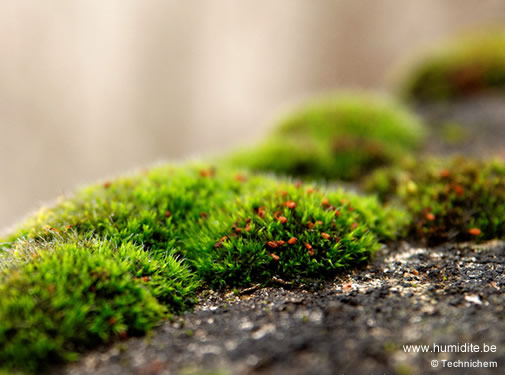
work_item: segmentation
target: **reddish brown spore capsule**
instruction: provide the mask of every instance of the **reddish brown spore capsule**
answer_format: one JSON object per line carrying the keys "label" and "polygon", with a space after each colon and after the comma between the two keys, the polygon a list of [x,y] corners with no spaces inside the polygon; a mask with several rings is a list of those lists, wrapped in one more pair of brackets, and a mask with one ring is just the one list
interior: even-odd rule
{"label": "reddish brown spore capsule", "polygon": [[296,244],[298,240],[296,237],[293,237],[291,238],[286,242],[290,245]]}
{"label": "reddish brown spore capsule", "polygon": [[431,213],[427,213],[425,216],[427,220],[432,221],[434,221],[436,219],[435,215]]}
{"label": "reddish brown spore capsule", "polygon": [[478,228],[472,228],[468,230],[468,233],[473,236],[477,236],[481,235],[482,231]]}
{"label": "reddish brown spore capsule", "polygon": [[296,202],[292,201],[288,201],[284,203],[285,206],[290,209],[295,209],[297,205]]}

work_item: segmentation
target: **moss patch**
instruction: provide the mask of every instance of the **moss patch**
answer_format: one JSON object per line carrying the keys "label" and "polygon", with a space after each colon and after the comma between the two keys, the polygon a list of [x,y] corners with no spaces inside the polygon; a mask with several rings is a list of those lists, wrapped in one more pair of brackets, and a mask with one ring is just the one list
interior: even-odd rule
{"label": "moss patch", "polygon": [[505,88],[505,31],[501,30],[493,32],[457,38],[440,45],[437,49],[425,53],[425,57],[415,64],[401,82],[400,87],[401,95],[411,100],[424,101],[445,101],[487,92],[503,92]]}
{"label": "moss patch", "polygon": [[265,182],[261,190],[243,197],[230,205],[210,224],[188,238],[185,255],[194,266],[201,278],[214,288],[222,288],[228,286],[243,286],[252,283],[269,283],[274,276],[287,281],[301,281],[308,278],[325,279],[332,277],[339,270],[364,264],[380,246],[378,241],[395,238],[398,225],[407,217],[402,211],[382,208],[374,198],[364,197],[338,190],[319,189],[309,185],[279,183],[273,180]]}
{"label": "moss patch", "polygon": [[194,291],[198,284],[185,266],[170,256],[161,261],[153,259],[141,248],[130,244],[116,245],[110,241],[77,240],[72,243],[59,242],[19,244],[13,248],[23,247],[23,256],[31,256],[31,260],[11,265],[0,272],[0,362],[8,368],[29,371],[39,370],[41,364],[49,360],[55,361],[75,359],[78,352],[116,337],[121,338],[144,333],[167,314],[167,305],[171,311],[180,311],[186,308]]}
{"label": "moss patch", "polygon": [[42,209],[6,240],[11,242],[19,238],[43,238],[48,239],[65,237],[70,233],[87,234],[92,233],[99,236],[143,245],[146,250],[159,254],[169,252],[180,243],[188,226],[204,222],[212,213],[220,208],[224,203],[248,189],[252,190],[261,182],[261,178],[249,178],[246,184],[242,182],[238,173],[231,171],[220,171],[218,176],[215,169],[206,165],[194,165],[187,168],[181,168],[170,166],[159,167],[143,173],[121,178],[85,188],[69,199],[64,199],[54,207]]}
{"label": "moss patch", "polygon": [[498,161],[482,161],[458,158],[449,160],[425,160],[420,163],[409,162],[403,167],[388,168],[377,171],[365,184],[365,190],[376,192],[384,202],[395,202],[406,207],[412,216],[410,234],[415,238],[426,240],[430,243],[436,243],[448,240],[462,241],[501,238],[505,237],[505,163]]}
{"label": "moss patch", "polygon": [[310,103],[291,114],[281,121],[267,140],[255,148],[232,155],[228,160],[234,166],[240,166],[262,171],[270,171],[284,175],[308,177],[315,179],[329,179],[356,180],[375,168],[392,163],[418,147],[423,140],[424,130],[417,118],[392,100],[382,97],[362,94],[334,96]]}
{"label": "moss patch", "polygon": [[99,343],[145,332],[170,313],[177,313],[190,307],[199,287],[221,288],[246,285],[255,282],[268,284],[274,276],[295,282],[308,278],[324,279],[333,276],[337,270],[359,266],[367,261],[382,241],[394,238],[397,224],[406,218],[404,212],[383,208],[375,199],[321,186],[299,184],[288,180],[201,165],[179,167],[163,167],[86,188],[35,215],[5,240],[0,250],[0,360],[4,368],[36,372],[49,362],[76,359],[76,354]]}

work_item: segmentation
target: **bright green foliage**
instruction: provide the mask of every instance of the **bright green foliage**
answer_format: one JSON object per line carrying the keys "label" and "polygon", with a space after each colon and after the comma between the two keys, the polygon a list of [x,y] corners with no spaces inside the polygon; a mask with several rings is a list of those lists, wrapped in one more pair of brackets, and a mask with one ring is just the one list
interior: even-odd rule
{"label": "bright green foliage", "polygon": [[365,263],[379,246],[378,239],[392,239],[396,234],[396,227],[406,219],[403,212],[382,208],[374,198],[360,196],[342,191],[320,190],[307,185],[279,183],[273,180],[264,182],[261,190],[248,195],[228,206],[217,219],[188,240],[186,255],[203,279],[213,287],[238,286],[248,285],[252,282],[267,283],[275,276],[287,281],[302,280],[306,278],[328,278],[335,275],[338,270],[356,266]]}
{"label": "bright green foliage", "polygon": [[159,303],[165,302],[172,311],[180,311],[186,308],[189,299],[197,285],[187,268],[168,255],[163,262],[153,259],[139,247],[129,244],[117,246],[111,242],[88,239],[69,243],[51,242],[42,244],[28,243],[16,245],[13,249],[14,258],[18,247],[24,247],[23,255],[31,254],[33,260],[12,265],[0,272],[0,363],[9,368],[32,371],[38,370],[45,361],[74,360],[78,352],[114,337],[124,337],[143,333],[165,316],[168,309]]}
{"label": "bright green foliage", "polygon": [[258,178],[249,178],[246,184],[240,181],[240,176],[236,172],[216,171],[212,168],[197,165],[192,167],[178,168],[169,166],[156,168],[141,174],[123,178],[86,188],[78,192],[75,197],[62,201],[53,208],[44,209],[32,218],[17,232],[9,237],[10,242],[21,237],[36,238],[41,236],[47,238],[64,238],[69,233],[87,234],[92,233],[101,237],[105,236],[118,241],[128,241],[143,245],[145,249],[157,253],[166,253],[180,245],[188,226],[203,223],[227,201],[231,199],[247,188],[252,189],[262,180]]}
{"label": "bright green foliage", "polygon": [[0,281],[14,270],[18,270],[29,264],[34,260],[43,258],[48,254],[52,254],[54,248],[61,248],[67,246],[78,246],[81,251],[86,248],[91,253],[95,253],[105,257],[115,257],[129,265],[129,271],[135,279],[142,279],[144,285],[158,301],[169,307],[171,312],[180,312],[186,310],[193,302],[193,294],[200,284],[191,272],[178,258],[173,251],[167,254],[153,256],[142,247],[131,243],[106,240],[102,242],[90,235],[86,236],[78,236],[71,233],[65,240],[55,239],[49,241],[19,241],[13,244],[12,248],[8,249],[1,259],[0,266]]}
{"label": "bright green foliage", "polygon": [[[79,352],[98,343],[147,331],[168,313],[177,313],[191,306],[197,289],[204,284],[219,288],[249,284],[255,282],[268,283],[274,275],[290,282],[312,277],[320,279],[330,277],[339,269],[353,267],[366,262],[379,246],[379,241],[394,238],[396,225],[405,219],[404,213],[382,207],[375,199],[328,188],[294,184],[269,176],[250,174],[227,169],[217,169],[204,165],[188,165],[183,167],[166,166],[83,189],[73,197],[62,200],[53,207],[44,209],[29,220],[0,247],[0,362],[4,367],[33,371],[52,361],[74,359]],[[292,236],[297,238],[296,243],[288,244]],[[273,249],[269,241],[276,241]]]}
{"label": "bright green foliage", "polygon": [[394,101],[382,97],[360,94],[353,95],[337,95],[308,104],[280,122],[267,140],[255,148],[232,155],[227,161],[234,166],[244,166],[254,170],[271,171],[282,175],[299,176],[317,179],[332,179],[355,180],[377,167],[392,163],[419,146],[424,136],[424,131],[418,119]]}
{"label": "bright green foliage", "polygon": [[424,101],[444,101],[486,92],[502,92],[505,88],[505,31],[501,30],[493,33],[478,34],[452,40],[439,46],[436,50],[427,52],[425,57],[414,66],[403,80],[400,87],[401,95],[411,100]]}
{"label": "bright green foliage", "polygon": [[449,240],[477,240],[505,238],[505,163],[498,161],[487,162],[457,158],[452,160],[425,160],[420,163],[409,162],[405,167],[389,168],[377,171],[365,184],[366,190],[376,192],[383,201],[392,201],[405,206],[412,216],[410,232],[413,237],[433,243]]}

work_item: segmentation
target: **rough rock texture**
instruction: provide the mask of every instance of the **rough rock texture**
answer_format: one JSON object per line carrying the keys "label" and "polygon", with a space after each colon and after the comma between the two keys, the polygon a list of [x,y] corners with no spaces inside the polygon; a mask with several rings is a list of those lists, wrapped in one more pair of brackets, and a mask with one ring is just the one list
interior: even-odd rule
{"label": "rough rock texture", "polygon": [[[398,249],[386,249],[366,268],[338,278],[332,283],[294,288],[289,287],[243,290],[237,295],[208,293],[202,296],[196,309],[173,322],[165,323],[149,338],[136,338],[89,354],[78,363],[51,370],[55,374],[132,374],[136,375],[194,373],[198,370],[217,370],[232,374],[425,374],[429,373],[470,374],[503,373],[505,366],[505,242],[491,242],[483,245],[468,244],[431,249],[417,248],[405,245]],[[406,353],[402,345],[434,343],[440,345],[460,344],[497,345],[496,353]],[[498,369],[431,368],[431,361],[438,359],[440,368],[443,359],[497,361]]]}

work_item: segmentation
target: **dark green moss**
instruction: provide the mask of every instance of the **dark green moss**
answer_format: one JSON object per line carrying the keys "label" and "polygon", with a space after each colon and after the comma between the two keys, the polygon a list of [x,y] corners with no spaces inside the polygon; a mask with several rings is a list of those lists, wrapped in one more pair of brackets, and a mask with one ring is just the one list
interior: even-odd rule
{"label": "dark green moss", "polygon": [[377,171],[365,184],[366,191],[378,193],[380,198],[386,202],[395,202],[406,207],[412,216],[409,233],[415,238],[434,243],[450,240],[460,241],[505,238],[505,164],[500,161],[482,161],[457,158],[450,160],[423,160],[419,162],[410,161],[406,165]]}
{"label": "dark green moss", "polygon": [[423,141],[424,131],[418,119],[398,104],[387,98],[363,94],[342,94],[309,103],[284,119],[276,126],[273,132],[265,142],[248,151],[241,151],[228,158],[230,165],[245,167],[261,171],[270,171],[283,175],[307,177],[314,179],[325,179],[356,180],[377,167],[390,164],[416,149]]}
{"label": "dark green moss", "polygon": [[444,101],[489,92],[503,92],[505,88],[505,31],[499,30],[494,32],[481,33],[453,39],[441,45],[436,49],[425,53],[425,57],[412,67],[402,80],[400,86],[400,92],[402,96],[410,100],[423,101]]}

